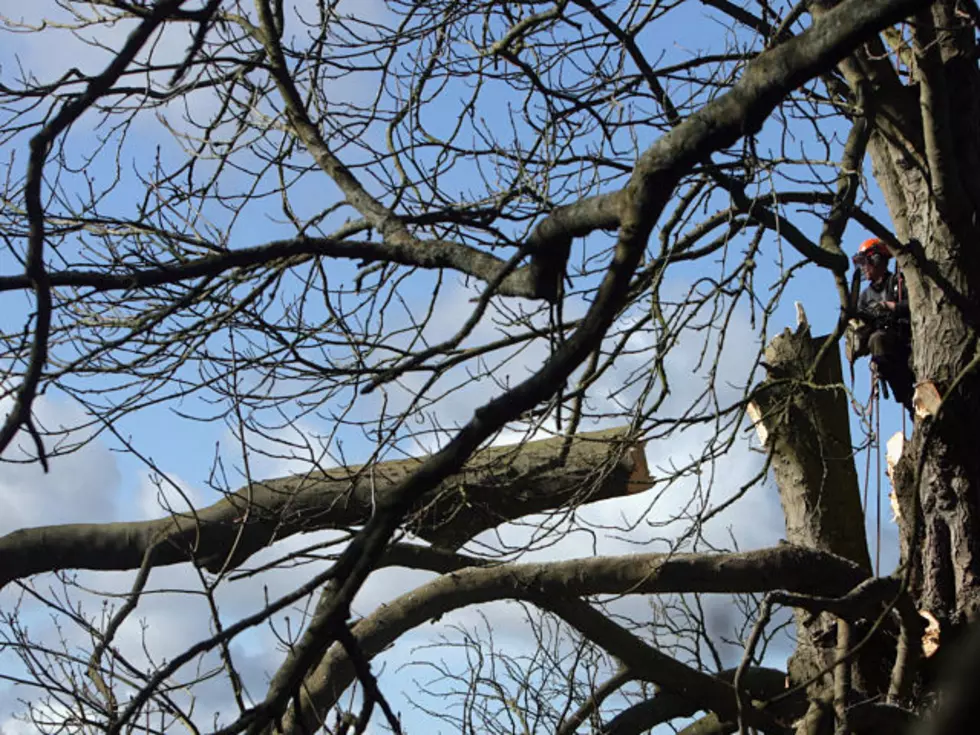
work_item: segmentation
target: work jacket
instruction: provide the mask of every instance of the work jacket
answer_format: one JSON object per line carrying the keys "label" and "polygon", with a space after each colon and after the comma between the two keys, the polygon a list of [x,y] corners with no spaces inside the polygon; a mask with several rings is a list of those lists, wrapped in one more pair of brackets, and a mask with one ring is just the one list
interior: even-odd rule
{"label": "work jacket", "polygon": [[[889,273],[877,284],[870,284],[861,292],[858,302],[858,314],[874,329],[898,329],[904,332],[909,329],[910,313],[908,302],[908,296],[903,279],[897,273]],[[895,310],[890,310],[883,305],[887,300],[897,304]]]}

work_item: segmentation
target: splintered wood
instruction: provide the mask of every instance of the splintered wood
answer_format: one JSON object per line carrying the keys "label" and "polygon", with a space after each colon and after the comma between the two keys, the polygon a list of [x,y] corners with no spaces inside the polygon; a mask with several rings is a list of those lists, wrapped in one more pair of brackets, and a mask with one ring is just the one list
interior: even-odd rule
{"label": "splintered wood", "polygon": [[889,500],[893,515],[891,519],[895,522],[901,521],[901,513],[895,489],[893,476],[895,468],[902,455],[905,445],[905,438],[903,432],[897,432],[886,442],[886,473],[891,485],[891,489],[889,493]]}
{"label": "splintered wood", "polygon": [[913,407],[916,417],[920,419],[935,415],[942,400],[942,398],[935,384],[931,381],[926,380],[921,382],[916,385],[913,397]]}
{"label": "splintered wood", "polygon": [[748,404],[746,408],[746,412],[754,427],[761,446],[766,447],[769,436],[769,434],[762,419],[762,413],[758,404],[753,401]]}

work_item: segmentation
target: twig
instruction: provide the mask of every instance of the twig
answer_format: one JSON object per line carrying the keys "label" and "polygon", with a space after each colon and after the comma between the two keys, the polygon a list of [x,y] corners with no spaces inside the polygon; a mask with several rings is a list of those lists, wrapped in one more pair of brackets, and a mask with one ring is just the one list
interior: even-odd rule
{"label": "twig", "polygon": [[[396,735],[401,735],[400,722],[380,690],[377,680],[372,671],[369,663],[355,638],[346,624],[340,624],[336,631],[337,640],[344,648],[355,669],[358,679],[364,688],[364,699],[377,703],[383,711],[390,727]],[[362,725],[367,725],[366,720]]]}

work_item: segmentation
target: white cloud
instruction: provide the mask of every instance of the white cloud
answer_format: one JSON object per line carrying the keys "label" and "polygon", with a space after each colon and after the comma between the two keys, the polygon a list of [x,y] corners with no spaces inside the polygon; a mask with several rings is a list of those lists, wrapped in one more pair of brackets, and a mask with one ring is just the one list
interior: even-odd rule
{"label": "white cloud", "polygon": [[172,473],[168,473],[164,476],[153,473],[144,473],[140,481],[136,495],[136,504],[138,508],[138,516],[132,520],[147,520],[159,518],[172,513],[184,514],[191,510],[204,507],[202,495],[198,489]]}
{"label": "white cloud", "polygon": [[[75,451],[62,455],[57,454],[59,447],[85,440],[86,430],[76,430],[57,440],[46,438],[50,471],[46,474],[38,463],[20,463],[36,454],[33,443],[27,433],[22,431],[4,454],[4,461],[0,461],[0,535],[24,527],[72,522],[101,522],[113,520],[116,514],[117,496],[121,480],[115,457],[101,439],[94,439]],[[79,425],[85,421],[81,411],[68,402],[41,396],[35,401],[34,408],[38,425],[52,431]],[[5,415],[9,409],[9,404],[0,404],[0,415]]]}

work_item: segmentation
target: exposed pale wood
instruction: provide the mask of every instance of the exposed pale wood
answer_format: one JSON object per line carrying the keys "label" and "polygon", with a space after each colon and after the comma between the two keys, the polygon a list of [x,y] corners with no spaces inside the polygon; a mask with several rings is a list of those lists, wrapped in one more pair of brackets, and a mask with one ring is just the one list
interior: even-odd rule
{"label": "exposed pale wood", "polygon": [[921,641],[923,657],[930,658],[939,650],[941,637],[941,626],[939,621],[932,613],[927,610],[920,610],[919,615],[926,620],[926,626],[923,633]]}
{"label": "exposed pale wood", "polygon": [[751,401],[746,408],[747,414],[755,429],[759,442],[762,447],[766,447],[769,438],[769,434],[762,419],[763,418],[762,411],[757,402]]}
{"label": "exposed pale wood", "polygon": [[932,381],[927,380],[921,382],[916,385],[913,397],[913,405],[916,417],[920,419],[935,415],[942,400],[942,398],[936,386]]}
{"label": "exposed pale wood", "polygon": [[894,482],[894,475],[895,469],[903,454],[906,442],[904,434],[900,431],[895,433],[886,443],[886,473],[892,486],[889,493],[889,501],[893,514],[892,521],[901,521],[901,510],[897,495],[895,491]]}

